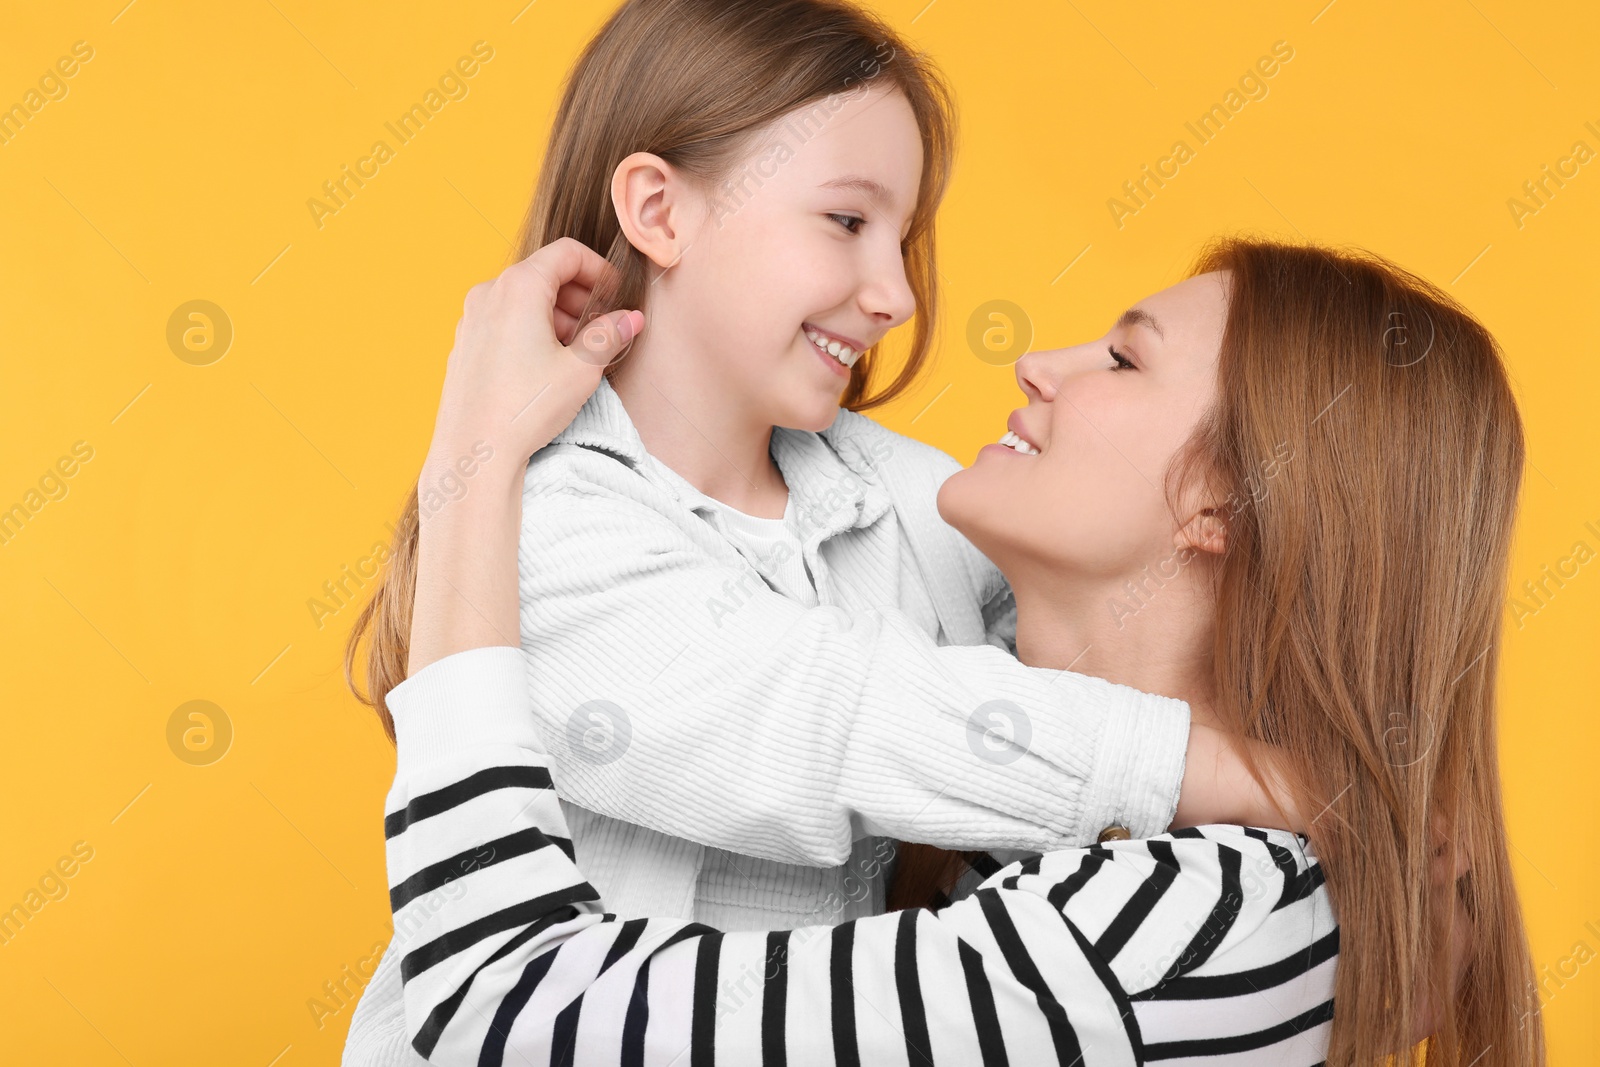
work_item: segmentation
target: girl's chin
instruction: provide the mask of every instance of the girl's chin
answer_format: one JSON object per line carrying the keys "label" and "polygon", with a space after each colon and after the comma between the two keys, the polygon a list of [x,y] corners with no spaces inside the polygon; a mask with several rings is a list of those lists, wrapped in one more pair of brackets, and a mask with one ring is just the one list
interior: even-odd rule
{"label": "girl's chin", "polygon": [[840,396],[819,396],[816,403],[803,407],[796,405],[787,412],[787,421],[781,424],[790,428],[820,433],[831,427],[836,420],[840,409]]}

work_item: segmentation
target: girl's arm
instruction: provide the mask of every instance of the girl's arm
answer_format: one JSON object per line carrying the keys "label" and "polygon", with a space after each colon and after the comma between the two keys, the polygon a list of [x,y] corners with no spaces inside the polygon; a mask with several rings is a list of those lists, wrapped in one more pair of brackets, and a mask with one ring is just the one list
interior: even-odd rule
{"label": "girl's arm", "polygon": [[869,833],[956,848],[1048,849],[1090,843],[1109,825],[1123,825],[1136,837],[1162,833],[1175,819],[1276,825],[1233,750],[1215,731],[1191,726],[1184,703],[1071,672],[1027,667],[993,644],[939,646],[901,611],[805,607],[768,588],[742,559],[719,549],[697,525],[677,521],[637,475],[602,453],[561,444],[535,458],[523,499],[520,577],[531,700],[562,796],[581,807],[673,836],[784,863],[843,864],[856,837]]}
{"label": "girl's arm", "polygon": [[[730,850],[812,864],[843,863],[853,837],[865,831],[952,846],[1045,848],[1090,840],[1107,824],[1121,823],[1137,836],[1161,832],[1172,817],[1180,780],[1205,820],[1256,821],[1247,791],[1216,772],[1240,763],[1212,732],[1190,728],[1182,704],[1083,676],[1027,668],[993,646],[938,646],[899,612],[848,614],[836,608],[803,609],[697,545],[662,513],[623,493],[576,481],[532,498],[523,599],[539,616],[533,655],[541,677],[534,706],[554,746],[620,719],[630,747],[614,759],[586,760],[582,751],[557,764],[568,799],[593,810]],[[615,314],[576,333],[575,314],[607,265],[579,243],[561,239],[469,292],[450,359],[423,484],[489,439],[496,447],[463,496],[422,517],[409,672],[464,648],[519,643],[515,543],[526,458],[552,439],[596,388],[604,365],[638,327],[639,313]],[[725,625],[708,626],[707,600],[735,580],[751,593]]]}
{"label": "girl's arm", "polygon": [[[611,914],[570,858],[566,827],[534,726],[519,709],[528,665],[519,648],[485,647],[447,656],[390,693],[398,738],[397,773],[386,803],[387,860],[395,927],[410,948],[401,964],[407,1033],[415,1050],[433,1063],[759,1064],[1063,1062],[1092,1066],[1142,1063],[1148,1041],[1257,1048],[1329,1018],[1335,930],[1310,868],[1298,867],[1288,850],[1231,827],[1051,854],[1011,868],[968,898],[937,913],[919,909],[792,931],[728,933],[676,919],[631,919]],[[1152,986],[1175,984],[1168,1004],[1149,1004]],[[1204,965],[1214,977],[1186,979],[1184,973]],[[1136,1002],[1159,1022],[1139,1023]]]}

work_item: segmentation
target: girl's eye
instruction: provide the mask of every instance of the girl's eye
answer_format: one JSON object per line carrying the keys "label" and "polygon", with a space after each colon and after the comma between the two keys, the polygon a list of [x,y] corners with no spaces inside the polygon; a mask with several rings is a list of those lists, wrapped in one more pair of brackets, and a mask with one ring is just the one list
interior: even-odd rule
{"label": "girl's eye", "polygon": [[1134,369],[1134,365],[1112,346],[1108,346],[1108,351],[1115,362],[1110,369],[1113,371],[1128,369]]}
{"label": "girl's eye", "polygon": [[[859,228],[866,220],[859,217],[834,213],[830,213],[827,217],[834,220],[839,221],[846,230],[853,235],[859,232]],[[854,228],[848,224],[856,224]]]}

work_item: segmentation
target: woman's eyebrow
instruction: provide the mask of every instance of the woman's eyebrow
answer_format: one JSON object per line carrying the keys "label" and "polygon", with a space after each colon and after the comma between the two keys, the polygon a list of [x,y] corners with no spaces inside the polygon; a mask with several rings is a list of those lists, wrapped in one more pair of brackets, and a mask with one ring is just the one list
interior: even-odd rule
{"label": "woman's eyebrow", "polygon": [[1123,312],[1116,323],[1116,327],[1130,327],[1142,325],[1148,328],[1164,341],[1164,334],[1157,320],[1147,312],[1142,309],[1134,307]]}

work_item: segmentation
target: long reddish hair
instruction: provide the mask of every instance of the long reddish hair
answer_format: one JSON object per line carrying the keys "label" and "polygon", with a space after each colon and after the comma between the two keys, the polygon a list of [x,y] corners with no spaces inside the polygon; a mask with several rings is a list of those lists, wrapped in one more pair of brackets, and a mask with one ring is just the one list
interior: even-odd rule
{"label": "long reddish hair", "polygon": [[[1228,302],[1215,404],[1169,471],[1169,493],[1202,477],[1227,506],[1228,545],[1216,571],[1214,672],[1219,715],[1231,731],[1278,745],[1286,758],[1295,804],[1315,820],[1309,831],[1342,927],[1328,1064],[1420,1063],[1453,1067],[1522,1067],[1544,1063],[1544,1043],[1532,963],[1510,865],[1497,760],[1496,703],[1504,590],[1524,455],[1522,426],[1498,346],[1487,330],[1437,286],[1371,254],[1230,237],[1205,248],[1190,274],[1227,271]],[[927,904],[965,869],[958,854],[907,845],[890,902],[902,906]],[[1432,889],[1433,825],[1443,825],[1472,862],[1452,894]],[[1458,902],[1475,929],[1471,954],[1451,996],[1450,940]],[[1439,1007],[1433,1038],[1407,1050],[1427,990]]]}

